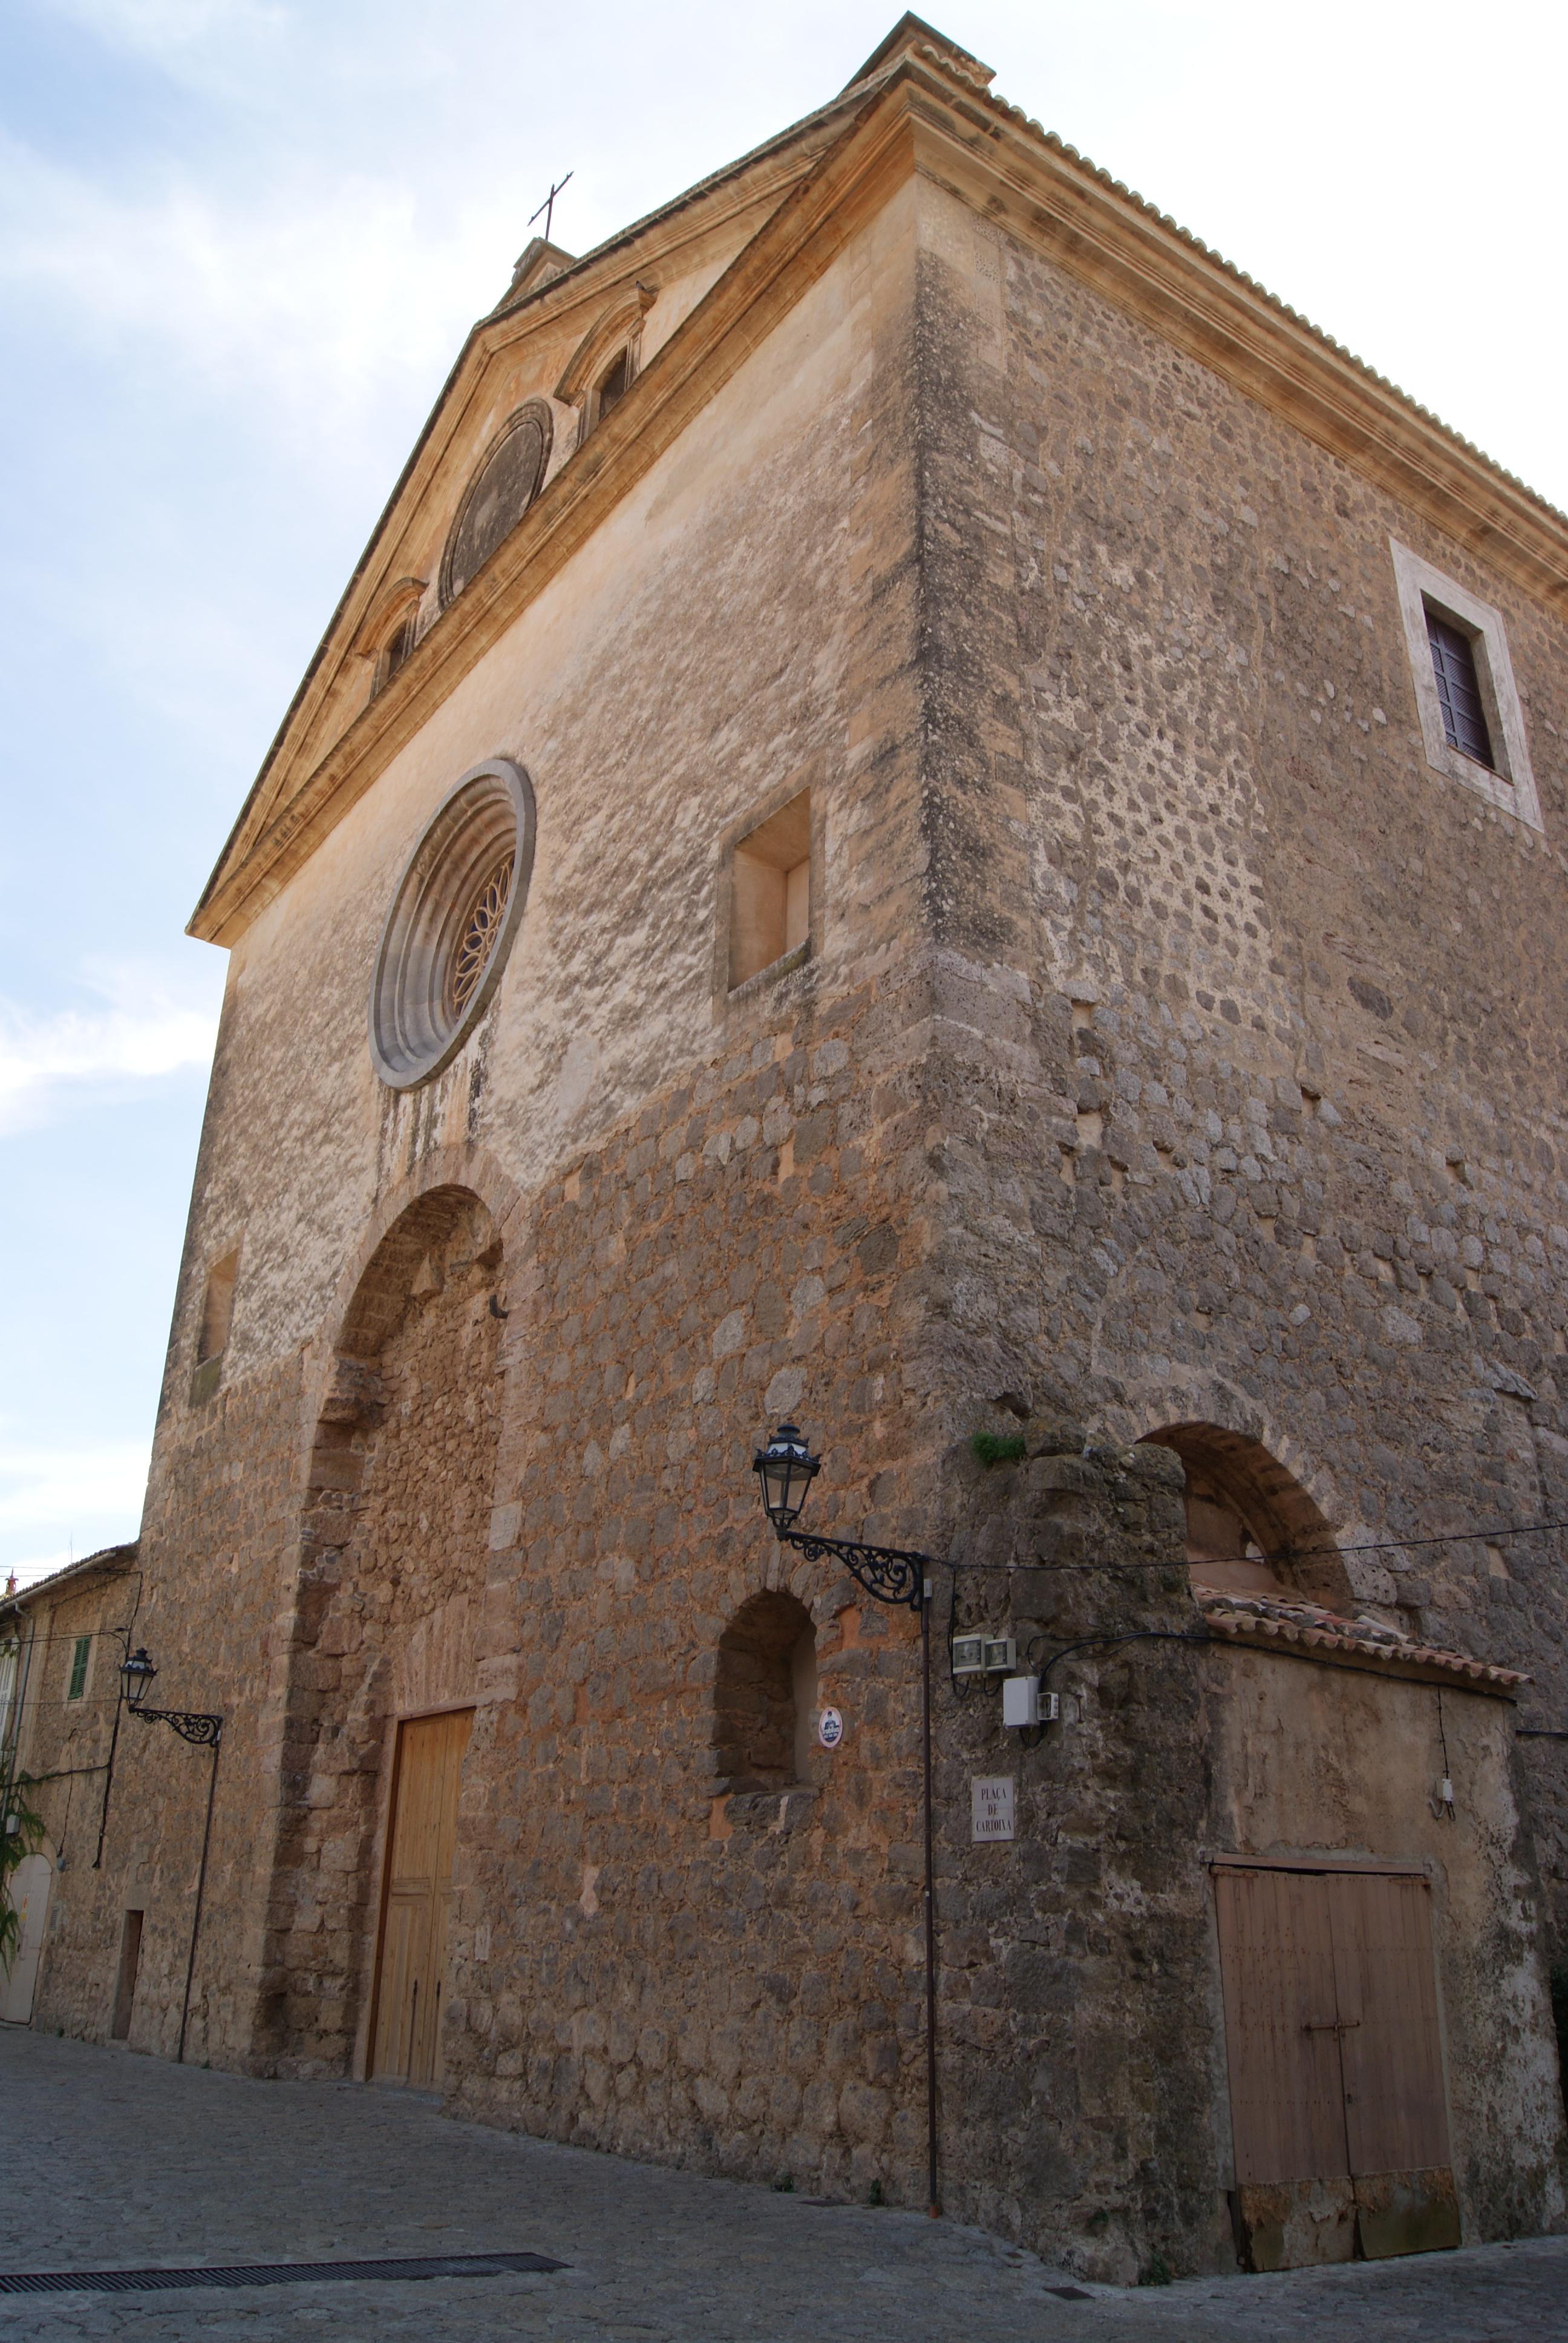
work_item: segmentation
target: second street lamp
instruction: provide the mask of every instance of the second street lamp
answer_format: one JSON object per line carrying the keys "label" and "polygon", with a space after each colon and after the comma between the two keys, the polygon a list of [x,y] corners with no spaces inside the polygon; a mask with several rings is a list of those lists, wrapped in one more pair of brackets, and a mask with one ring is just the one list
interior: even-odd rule
{"label": "second street lamp", "polygon": [[[158,1672],[144,1646],[128,1653],[119,1670],[126,1703],[131,1714],[145,1722],[166,1722],[182,1739],[195,1745],[211,1748],[212,1757],[176,2063],[184,2061],[195,1962],[207,1871],[216,1775],[223,1722],[221,1714],[156,1708],[146,1705],[146,1697]],[[102,1854],[103,1832],[101,1825],[99,1845]]]}
{"label": "second street lamp", "polygon": [[928,2148],[928,2213],[940,2215],[937,2134],[936,1974],[932,1773],[930,1636],[931,1575],[938,1560],[924,1554],[803,1532],[795,1525],[821,1463],[797,1426],[784,1422],[752,1460],[764,1510],[780,1543],[800,1551],[809,1560],[837,1560],[875,1601],[917,1611],[920,1621]]}
{"label": "second street lamp", "polygon": [[223,1718],[216,1714],[156,1708],[146,1705],[146,1695],[158,1672],[145,1648],[138,1648],[121,1664],[120,1673],[126,1703],[132,1714],[147,1722],[164,1721],[189,1743],[216,1749],[220,1742]]}

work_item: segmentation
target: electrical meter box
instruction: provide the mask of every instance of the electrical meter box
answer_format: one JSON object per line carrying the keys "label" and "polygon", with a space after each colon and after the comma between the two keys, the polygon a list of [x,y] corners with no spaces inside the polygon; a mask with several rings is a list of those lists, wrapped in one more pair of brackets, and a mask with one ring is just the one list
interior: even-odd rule
{"label": "electrical meter box", "polygon": [[955,1677],[1010,1672],[1016,1665],[1016,1644],[1013,1638],[979,1633],[954,1636],[951,1646],[951,1667]]}
{"label": "electrical meter box", "polygon": [[1034,1725],[1038,1721],[1039,1680],[1036,1675],[1010,1675],[1002,1684],[1002,1723],[1006,1727],[1026,1727]]}
{"label": "electrical meter box", "polygon": [[1056,1722],[1060,1714],[1060,1696],[1052,1692],[1040,1693],[1038,1675],[1009,1675],[1002,1686],[1003,1705],[1002,1723],[1007,1727],[1026,1727]]}

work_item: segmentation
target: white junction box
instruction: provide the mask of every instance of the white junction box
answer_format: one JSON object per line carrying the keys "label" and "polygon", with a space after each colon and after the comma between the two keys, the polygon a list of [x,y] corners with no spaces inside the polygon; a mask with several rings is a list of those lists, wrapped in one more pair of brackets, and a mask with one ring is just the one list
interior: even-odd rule
{"label": "white junction box", "polygon": [[1004,1726],[1022,1728],[1058,1721],[1060,1711],[1060,1696],[1052,1692],[1040,1693],[1039,1676],[1027,1674],[1008,1676],[1002,1685],[1002,1720]]}

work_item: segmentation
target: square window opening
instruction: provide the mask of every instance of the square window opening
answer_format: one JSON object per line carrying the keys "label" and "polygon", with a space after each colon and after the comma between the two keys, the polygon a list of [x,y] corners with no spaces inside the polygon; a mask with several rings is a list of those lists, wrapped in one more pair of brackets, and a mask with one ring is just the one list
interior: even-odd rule
{"label": "square window opening", "polygon": [[735,845],[732,858],[729,984],[731,990],[809,943],[810,926],[810,793],[807,789]]}
{"label": "square window opening", "polygon": [[71,1661],[66,1696],[67,1702],[79,1702],[85,1697],[92,1644],[91,1634],[83,1634],[75,1640]]}

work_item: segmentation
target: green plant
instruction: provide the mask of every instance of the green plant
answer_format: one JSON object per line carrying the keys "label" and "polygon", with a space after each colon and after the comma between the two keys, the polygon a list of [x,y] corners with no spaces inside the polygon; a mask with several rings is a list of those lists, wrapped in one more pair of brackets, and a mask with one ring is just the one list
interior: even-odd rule
{"label": "green plant", "polygon": [[794,2186],[792,2176],[788,2172],[783,2172],[776,2178],[772,2186],[775,2193],[793,2193]]}
{"label": "green plant", "polygon": [[20,1921],[10,1894],[11,1877],[23,1861],[39,1848],[44,1828],[42,1817],[29,1806],[25,1793],[32,1785],[31,1776],[15,1772],[13,1758],[0,1755],[0,1974],[9,1975],[18,1949]]}
{"label": "green plant", "polygon": [[886,2202],[880,2179],[872,2179],[869,2192],[867,2201],[869,2207],[881,2207]]}
{"label": "green plant", "polygon": [[1173,2283],[1173,2274],[1161,2254],[1155,2252],[1140,2273],[1137,2283],[1141,2287],[1167,2286]]}
{"label": "green plant", "polygon": [[973,1454],[987,1467],[1020,1461],[1027,1453],[1028,1443],[1023,1434],[999,1434],[979,1431],[972,1435],[970,1444]]}

